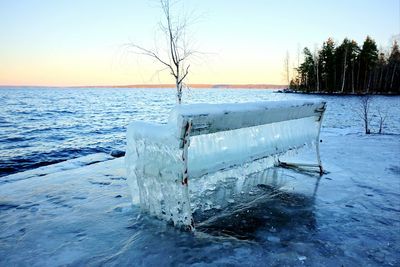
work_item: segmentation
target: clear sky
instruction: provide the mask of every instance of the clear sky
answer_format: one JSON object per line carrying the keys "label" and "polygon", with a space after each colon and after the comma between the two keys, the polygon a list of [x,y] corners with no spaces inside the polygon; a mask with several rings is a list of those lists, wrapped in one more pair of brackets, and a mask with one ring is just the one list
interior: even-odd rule
{"label": "clear sky", "polygon": [[[168,73],[154,74],[161,66],[127,51],[123,44],[134,42],[146,47],[153,47],[158,39],[156,32],[161,16],[161,12],[155,0],[84,0],[80,1],[60,0],[0,0],[0,85],[45,85],[52,86],[148,84],[155,83],[174,83]],[[346,36],[362,43],[368,34],[382,47],[388,48],[392,37],[400,34],[400,0],[299,0],[186,0],[182,3],[188,14],[195,14],[196,21],[190,25],[191,39],[195,48],[204,53],[192,63],[188,83],[263,83],[284,84],[283,71],[283,62],[287,50],[290,54],[291,65],[297,64],[297,52],[299,47],[307,46],[312,49],[330,37],[340,43]]]}

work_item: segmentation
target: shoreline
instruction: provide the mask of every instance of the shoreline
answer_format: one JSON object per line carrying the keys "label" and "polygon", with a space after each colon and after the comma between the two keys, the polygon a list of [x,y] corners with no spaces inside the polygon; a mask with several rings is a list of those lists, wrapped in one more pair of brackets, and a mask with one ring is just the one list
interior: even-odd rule
{"label": "shoreline", "polygon": [[400,96],[400,94],[396,93],[384,93],[386,94],[378,93],[348,93],[334,92],[328,93],[330,92],[317,92],[313,91],[309,92],[299,91],[288,89],[290,90],[284,91],[286,90],[280,90],[276,91],[276,93],[289,94],[294,94],[313,95],[332,96],[363,96],[367,95],[374,96],[374,95],[379,96]]}

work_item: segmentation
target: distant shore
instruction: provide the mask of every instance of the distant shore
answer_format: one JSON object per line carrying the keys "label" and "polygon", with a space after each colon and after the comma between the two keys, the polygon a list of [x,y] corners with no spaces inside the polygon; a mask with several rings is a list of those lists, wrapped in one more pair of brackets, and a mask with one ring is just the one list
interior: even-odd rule
{"label": "distant shore", "polygon": [[278,91],[277,92],[277,93],[294,94],[316,95],[329,96],[354,96],[373,95],[393,96],[399,96],[399,94],[397,93],[379,93],[375,92],[367,93],[354,93],[344,92],[346,93],[338,92],[327,92],[319,91],[321,92],[313,91],[308,91],[310,92],[294,90],[285,88],[286,89],[280,90],[280,87]]}
{"label": "distant shore", "polygon": [[[157,88],[157,89],[162,88],[168,89],[175,88],[175,84],[134,84],[130,85],[101,85],[79,86],[47,86],[33,85],[35,86],[27,85],[0,85],[0,87],[14,88],[15,87],[22,88],[20,87],[29,88],[146,88],[150,89]],[[204,89],[235,89],[282,89],[287,87],[286,85],[268,84],[189,84],[188,86],[189,88]]]}

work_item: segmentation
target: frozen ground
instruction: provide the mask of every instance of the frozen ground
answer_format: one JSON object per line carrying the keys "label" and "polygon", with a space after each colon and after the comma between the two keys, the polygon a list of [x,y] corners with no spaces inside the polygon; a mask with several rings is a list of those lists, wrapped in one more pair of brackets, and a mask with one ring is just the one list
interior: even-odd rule
{"label": "frozen ground", "polygon": [[[400,139],[398,134],[366,136],[339,129],[325,128],[322,133],[321,151],[323,162],[328,173],[319,180],[317,176],[278,168],[267,170],[246,179],[260,179],[264,182],[241,195],[242,203],[199,215],[198,229],[195,234],[181,232],[157,220],[141,214],[137,205],[131,205],[131,199],[126,182],[123,158],[109,160],[105,154],[99,154],[38,169],[3,177],[0,184],[0,266],[113,265],[145,266],[188,265],[202,266],[207,265],[270,266],[279,265],[314,266],[400,266]],[[312,160],[314,155],[311,151],[301,155],[304,160]],[[215,189],[215,196],[229,189],[221,186]]]}

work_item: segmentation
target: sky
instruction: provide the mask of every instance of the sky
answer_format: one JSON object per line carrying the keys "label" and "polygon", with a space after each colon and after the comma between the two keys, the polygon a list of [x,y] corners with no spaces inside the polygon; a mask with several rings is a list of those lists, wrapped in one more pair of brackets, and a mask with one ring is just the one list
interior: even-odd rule
{"label": "sky", "polygon": [[[167,71],[159,72],[162,66],[147,58],[132,52],[125,44],[134,43],[149,48],[162,47],[164,43],[159,30],[159,22],[163,19],[157,0],[87,0],[77,1],[63,0],[0,0],[0,85],[82,86],[97,85],[113,85],[175,83]],[[384,49],[389,49],[393,36],[400,36],[400,0],[298,0],[185,0],[173,6],[172,12],[183,13],[189,18],[188,35],[189,42],[194,49],[200,52],[192,61],[187,82],[194,84],[284,84],[284,58],[288,51],[291,67],[295,67],[301,58],[301,50],[306,46],[312,50],[330,37],[339,43],[346,37],[356,40],[360,45],[368,34]]]}

